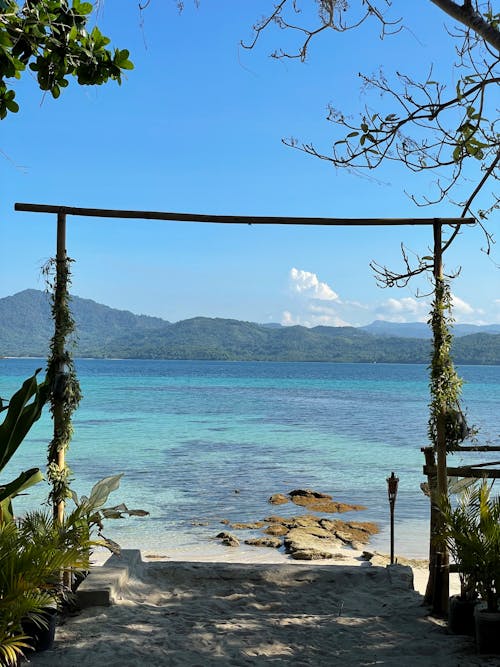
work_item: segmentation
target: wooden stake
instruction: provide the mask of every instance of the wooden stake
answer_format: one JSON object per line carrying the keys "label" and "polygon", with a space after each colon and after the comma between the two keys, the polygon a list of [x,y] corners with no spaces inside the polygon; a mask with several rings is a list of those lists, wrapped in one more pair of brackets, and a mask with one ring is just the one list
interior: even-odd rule
{"label": "wooden stake", "polygon": [[[436,427],[437,432],[436,453],[437,458],[436,481],[438,499],[448,497],[446,440],[446,405],[442,404],[439,410]],[[440,546],[439,550],[440,556],[436,565],[439,571],[435,571],[435,593],[433,603],[435,613],[446,615],[448,611],[449,589],[449,559],[447,550],[445,546]],[[444,279],[442,257],[442,224],[436,221],[433,226],[434,236],[434,275],[436,308],[441,308],[442,304],[436,303],[441,291],[437,289]],[[433,520],[437,523],[434,527],[436,536],[442,534],[443,528],[441,515],[437,512]],[[434,346],[441,346],[444,341],[434,339]]]}
{"label": "wooden stake", "polygon": [[433,447],[424,447],[423,451],[425,458],[424,474],[427,471],[430,506],[429,565],[429,577],[424,598],[424,603],[430,605],[434,605],[434,599],[436,583],[436,571],[437,569],[435,532],[438,527],[437,524],[438,520],[436,515],[437,509],[436,503],[437,499],[437,484],[435,462],[435,452]]}
{"label": "wooden stake", "polygon": [[[65,302],[67,298],[67,276],[66,265],[67,261],[66,246],[66,213],[57,213],[57,239],[56,268],[55,303],[60,304]],[[61,321],[61,309],[57,308],[55,314],[54,357],[59,360],[56,372],[60,377],[64,377],[65,369],[63,360],[64,356],[65,339],[61,332],[63,328]],[[64,422],[64,391],[53,392],[52,401],[54,440],[58,442]],[[54,498],[53,513],[54,519],[60,523],[64,522],[64,512],[65,504],[64,499]],[[53,460],[48,462],[56,464],[61,473],[65,468],[65,451],[62,446],[53,455]]]}

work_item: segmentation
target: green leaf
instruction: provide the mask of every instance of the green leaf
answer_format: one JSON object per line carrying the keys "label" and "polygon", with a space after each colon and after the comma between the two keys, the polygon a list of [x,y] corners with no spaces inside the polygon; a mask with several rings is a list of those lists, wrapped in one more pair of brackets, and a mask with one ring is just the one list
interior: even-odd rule
{"label": "green leaf", "polygon": [[38,468],[34,468],[20,474],[16,479],[4,486],[0,487],[0,522],[12,521],[14,517],[12,507],[12,499],[26,489],[43,480],[43,476],[41,472]]}
{"label": "green leaf", "polygon": [[80,0],[74,0],[73,6],[76,11],[81,15],[86,15],[90,14],[93,10],[93,5],[89,2],[80,2]]}
{"label": "green leaf", "polygon": [[0,29],[0,47],[10,47],[12,46],[12,42],[8,34],[5,30],[6,29],[2,29],[1,31]]}
{"label": "green leaf", "polygon": [[16,114],[19,110],[19,106],[16,101],[11,100],[7,100],[5,104],[6,108],[10,111]]}
{"label": "green leaf", "polygon": [[349,133],[346,138],[350,138],[357,137],[359,134],[358,130],[353,132]]}
{"label": "green leaf", "polygon": [[39,468],[33,468],[21,473],[17,478],[5,485],[0,487],[0,502],[9,497],[14,497],[35,484],[43,480],[43,476]]}
{"label": "green leaf", "polygon": [[125,69],[130,70],[134,68],[133,63],[128,59],[130,54],[128,50],[124,49],[125,50],[116,50],[113,61],[114,61],[115,65],[121,69]]}
{"label": "green leaf", "polygon": [[39,419],[44,405],[48,398],[48,387],[45,382],[38,385],[36,377],[41,369],[38,369],[33,376],[27,379],[22,386],[11,398],[7,412],[3,422],[0,426],[0,471],[4,468],[19,446],[35,422]]}
{"label": "green leaf", "polygon": [[96,483],[92,489],[88,502],[89,508],[95,509],[103,506],[110,494],[112,492],[118,488],[120,483],[120,480],[123,476],[124,473],[112,476],[103,479]]}

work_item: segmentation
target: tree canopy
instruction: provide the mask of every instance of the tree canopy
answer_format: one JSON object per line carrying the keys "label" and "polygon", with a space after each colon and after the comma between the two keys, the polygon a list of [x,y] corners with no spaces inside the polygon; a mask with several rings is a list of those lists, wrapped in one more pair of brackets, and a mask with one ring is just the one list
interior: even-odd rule
{"label": "tree canopy", "polygon": [[109,49],[110,39],[102,34],[97,26],[89,30],[88,25],[95,3],[73,0],[70,4],[65,0],[27,0],[21,3],[13,0],[0,0],[0,119],[5,118],[9,112],[14,113],[19,110],[13,86],[27,68],[35,73],[40,89],[51,93],[54,98],[58,98],[62,89],[69,85],[68,77],[75,77],[79,85],[100,85],[111,79],[121,83],[122,72],[133,68],[127,49]]}

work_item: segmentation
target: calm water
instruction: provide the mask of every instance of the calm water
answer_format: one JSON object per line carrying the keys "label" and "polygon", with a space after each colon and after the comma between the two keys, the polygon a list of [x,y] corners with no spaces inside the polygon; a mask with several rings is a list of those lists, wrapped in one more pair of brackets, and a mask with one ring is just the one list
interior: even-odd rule
{"label": "calm water", "polygon": [[[306,487],[333,494],[336,500],[367,505],[366,511],[342,515],[347,519],[377,521],[383,529],[372,545],[387,552],[388,507],[386,477],[393,471],[401,478],[396,507],[396,550],[402,554],[425,557],[427,549],[428,502],[421,491],[423,456],[419,448],[425,445],[428,395],[425,365],[364,364],[82,360],[76,362],[85,398],[74,417],[75,435],[67,457],[75,478],[73,486],[80,493],[87,493],[98,478],[124,471],[121,487],[110,499],[114,505],[121,502],[150,511],[151,517],[111,523],[107,533],[124,546],[137,546],[166,555],[185,548],[196,552],[222,549],[210,539],[221,529],[220,519],[249,522],[277,512],[266,501],[271,494]],[[500,367],[461,367],[460,372],[465,379],[464,400],[469,420],[481,428],[480,440],[499,442]],[[46,446],[50,439],[51,423],[47,412],[1,476],[11,480],[20,470],[39,465],[44,470]],[[44,361],[29,359],[0,359],[0,396],[7,398]],[[30,495],[16,500],[18,514],[45,498],[49,487],[44,484],[30,490]],[[294,514],[295,505],[279,506],[279,514]],[[453,465],[463,460],[455,455]]]}

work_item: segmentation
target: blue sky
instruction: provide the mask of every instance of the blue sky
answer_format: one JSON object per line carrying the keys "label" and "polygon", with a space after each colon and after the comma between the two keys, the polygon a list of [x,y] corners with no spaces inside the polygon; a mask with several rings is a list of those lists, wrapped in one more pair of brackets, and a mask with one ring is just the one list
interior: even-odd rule
{"label": "blue sky", "polygon": [[[242,50],[238,41],[251,37],[251,25],[270,7],[270,0],[201,2],[198,9],[188,3],[180,16],[172,0],[153,0],[141,18],[134,0],[106,0],[100,7],[99,25],[117,47],[130,49],[135,66],[119,88],[114,82],[99,88],[80,88],[73,81],[57,101],[43,95],[29,75],[16,88],[21,110],[0,124],[0,298],[30,287],[44,289],[39,266],[55,252],[55,216],[13,212],[15,201],[86,206],[227,214],[354,217],[455,216],[459,210],[445,203],[431,209],[416,209],[403,190],[431,193],[432,182],[426,175],[413,176],[393,166],[368,179],[337,171],[329,164],[282,145],[281,138],[291,136],[315,143],[326,152],[337,137],[325,117],[329,102],[353,114],[365,104],[357,72],[372,73],[382,64],[388,74],[396,69],[418,76],[434,64],[436,76],[453,84],[453,42],[444,30],[445,17],[431,2],[405,3],[405,31],[381,41],[375,22],[349,34],[325,34],[312,44],[308,62],[272,60],[268,53],[289,39],[283,31],[270,32],[254,51]],[[292,324],[365,324],[377,318],[399,321],[426,320],[429,300],[415,298],[416,289],[428,290],[425,280],[400,290],[378,289],[368,264],[373,259],[397,269],[400,264],[399,243],[424,254],[431,241],[431,229],[251,227],[69,218],[68,253],[74,260],[73,293],[118,308],[160,316],[172,321],[200,315]],[[480,252],[484,240],[478,230],[466,230],[447,258],[448,268],[463,267],[453,286],[458,322],[500,323],[499,274],[493,262]]]}

